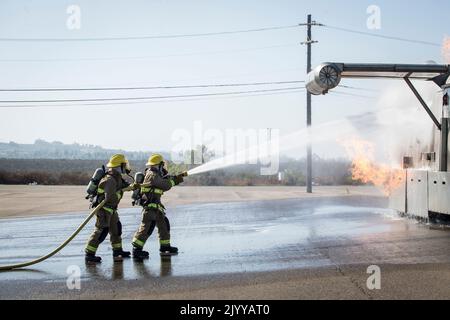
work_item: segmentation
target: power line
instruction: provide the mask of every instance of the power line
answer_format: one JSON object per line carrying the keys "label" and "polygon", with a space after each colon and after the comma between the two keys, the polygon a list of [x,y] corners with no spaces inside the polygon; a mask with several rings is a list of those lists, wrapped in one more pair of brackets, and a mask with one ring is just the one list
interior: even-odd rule
{"label": "power line", "polygon": [[228,74],[224,74],[213,76],[190,78],[179,79],[176,81],[196,81],[217,79],[240,78],[244,77],[245,78],[253,77],[257,76],[266,75],[270,75],[284,73],[291,73],[295,72],[297,74],[298,72],[302,72],[304,68],[298,67],[294,67],[296,68],[286,68],[270,70],[265,71],[261,72],[239,73]]}
{"label": "power line", "polygon": [[[259,82],[241,83],[236,83],[214,84],[190,85],[168,86],[152,86],[130,87],[106,87],[84,88],[22,88],[4,89],[0,89],[0,92],[48,92],[71,91],[109,91],[136,90],[144,90],[167,89],[184,89],[199,88],[222,87],[256,86],[271,85],[291,84],[300,83],[304,83],[304,80],[292,80],[288,81]],[[373,92],[378,92],[378,90],[366,88],[350,86],[346,85],[339,85],[340,88],[357,90]]]}
{"label": "power line", "polygon": [[29,42],[64,42],[87,41],[106,41],[129,40],[136,40],[159,39],[186,38],[191,37],[203,37],[234,34],[245,33],[261,32],[266,31],[277,30],[290,29],[300,27],[297,23],[296,25],[276,26],[259,28],[228,31],[217,32],[199,33],[184,34],[162,35],[135,36],[123,37],[109,37],[87,38],[10,38],[6,37],[0,38],[0,41]]}
{"label": "power line", "polygon": [[[260,96],[268,96],[284,94],[298,93],[304,91],[304,87],[297,87],[295,88],[285,88],[261,90],[230,92],[207,94],[188,95],[178,96],[173,96],[151,97],[152,100],[143,101],[109,102],[104,102],[68,104],[66,103],[62,105],[50,104],[28,105],[18,105],[4,106],[0,105],[0,108],[28,108],[51,107],[62,107],[83,106],[128,105],[165,102],[178,102],[199,101],[217,99],[223,99],[240,98]],[[373,99],[373,97],[342,92],[333,91],[332,94]],[[364,89],[362,88],[351,87],[355,89]],[[190,97],[188,98],[181,99],[181,97]],[[129,99],[135,99],[134,97]]]}
{"label": "power line", "polygon": [[298,46],[298,43],[292,43],[288,44],[284,44],[258,47],[239,49],[221,50],[211,51],[195,52],[175,54],[148,56],[115,57],[95,58],[90,57],[86,58],[55,58],[33,59],[0,59],[0,62],[60,62],[83,61],[105,61],[128,60],[142,60],[163,58],[178,57],[183,57],[201,55],[209,55],[222,54],[242,52],[247,52],[263,50],[292,47]]}
{"label": "power line", "polygon": [[[197,33],[184,34],[162,35],[135,36],[121,37],[108,37],[86,38],[18,38],[0,37],[0,41],[21,42],[64,42],[87,41],[107,41],[130,40],[162,39],[182,38],[193,37],[203,37],[223,35],[227,35],[245,33],[261,32],[265,31],[291,29],[309,25],[307,23],[300,23],[300,24],[280,26],[265,27],[259,28],[217,32]],[[363,35],[380,38],[427,45],[440,47],[441,43],[405,38],[396,36],[382,35],[337,26],[329,25],[314,22],[310,24],[313,25],[345,32]]]}
{"label": "power line", "polygon": [[350,89],[363,91],[374,92],[379,92],[379,90],[367,88],[357,87],[345,85],[339,85],[340,88]]}
{"label": "power line", "polygon": [[351,33],[363,35],[380,38],[400,41],[425,45],[441,47],[441,44],[427,41],[411,39],[401,37],[385,35],[375,34],[373,33],[360,31],[346,28],[328,25],[320,25],[326,28]]}
{"label": "power line", "polygon": [[356,94],[346,92],[334,91],[329,92],[332,94],[344,96],[349,96],[361,98],[368,99],[375,99],[375,97],[371,96]]}
{"label": "power line", "polygon": [[141,104],[156,103],[179,102],[198,101],[220,99],[225,99],[242,98],[260,96],[268,96],[286,94],[296,93],[305,91],[303,87],[299,87],[299,89],[292,89],[284,88],[279,91],[275,92],[265,92],[246,94],[246,92],[232,93],[227,93],[223,96],[202,97],[194,98],[188,98],[182,99],[176,98],[172,99],[166,96],[167,99],[161,100],[136,101],[122,102],[112,102],[88,103],[66,104],[56,105],[58,104],[49,104],[27,105],[18,105],[4,106],[0,105],[0,108],[29,108],[52,107],[62,107],[95,106],[127,105]]}
{"label": "power line", "polygon": [[255,90],[245,91],[223,92],[196,94],[181,95],[161,96],[137,97],[108,98],[101,98],[79,99],[63,99],[41,100],[0,100],[0,103],[53,103],[76,102],[85,102],[118,101],[124,101],[147,100],[177,98],[202,97],[212,96],[229,95],[248,93],[275,92],[286,90],[304,89],[304,87],[288,87],[286,88],[269,89]]}
{"label": "power line", "polygon": [[304,80],[292,80],[290,81],[284,81],[262,82],[240,83],[213,84],[191,85],[167,86],[149,86],[127,87],[107,87],[85,88],[22,88],[0,89],[0,92],[47,92],[70,91],[103,91],[136,90],[144,90],[167,89],[182,89],[199,88],[222,87],[254,86],[271,85],[291,84],[298,83],[304,83]]}

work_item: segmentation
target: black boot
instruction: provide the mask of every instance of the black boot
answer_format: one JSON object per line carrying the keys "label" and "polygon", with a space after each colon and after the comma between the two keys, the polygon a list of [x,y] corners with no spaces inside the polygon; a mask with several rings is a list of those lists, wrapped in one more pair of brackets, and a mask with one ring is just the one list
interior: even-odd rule
{"label": "black boot", "polygon": [[123,261],[123,258],[129,258],[131,254],[131,253],[127,251],[123,251],[122,249],[116,249],[114,250],[113,251],[113,259],[115,262],[119,262]]}
{"label": "black boot", "polygon": [[160,248],[160,254],[161,256],[174,255],[178,254],[178,249],[177,247],[173,247],[169,245],[161,245]]}
{"label": "black boot", "polygon": [[88,263],[100,263],[102,259],[98,256],[97,255],[96,257],[94,253],[90,253],[86,252],[85,257],[85,262]]}
{"label": "black boot", "polygon": [[133,247],[133,259],[138,260],[148,259],[149,257],[149,253],[146,251],[142,250],[142,248]]}

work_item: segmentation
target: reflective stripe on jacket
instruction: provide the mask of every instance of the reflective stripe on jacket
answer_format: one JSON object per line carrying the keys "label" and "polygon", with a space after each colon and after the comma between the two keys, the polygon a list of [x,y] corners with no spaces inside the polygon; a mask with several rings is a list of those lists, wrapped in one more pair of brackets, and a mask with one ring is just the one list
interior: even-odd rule
{"label": "reflective stripe on jacket", "polygon": [[151,203],[147,205],[146,204],[145,208],[154,209],[156,209],[162,212],[163,213],[165,213],[165,208],[162,204],[152,203]]}
{"label": "reflective stripe on jacket", "polygon": [[141,192],[147,200],[147,206],[150,204],[154,204],[158,205],[161,204],[161,197],[164,193],[172,188],[176,183],[170,178],[163,177],[157,172],[150,170],[152,169],[147,169],[146,174],[144,179],[144,183],[150,185],[147,187],[142,187]]}

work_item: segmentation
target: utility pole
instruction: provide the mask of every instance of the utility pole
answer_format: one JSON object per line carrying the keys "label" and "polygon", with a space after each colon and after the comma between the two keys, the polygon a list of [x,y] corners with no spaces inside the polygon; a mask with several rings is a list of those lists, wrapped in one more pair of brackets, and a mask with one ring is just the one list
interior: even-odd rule
{"label": "utility pole", "polygon": [[[306,109],[307,113],[307,127],[308,133],[307,156],[307,184],[306,182],[307,193],[312,193],[312,147],[311,126],[312,122],[311,101],[311,94],[307,91],[306,95],[307,107]],[[312,20],[311,14],[308,14],[307,19],[307,23],[299,25],[307,25],[307,41],[300,43],[307,46],[307,73],[311,72],[311,54],[312,44],[319,41],[312,41],[312,32],[311,28],[313,25],[320,26],[322,25]]]}

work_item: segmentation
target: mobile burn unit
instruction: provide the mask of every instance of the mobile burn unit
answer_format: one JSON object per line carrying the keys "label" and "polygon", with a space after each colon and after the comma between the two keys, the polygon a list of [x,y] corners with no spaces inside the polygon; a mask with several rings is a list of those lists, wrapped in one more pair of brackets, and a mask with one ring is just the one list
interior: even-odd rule
{"label": "mobile burn unit", "polygon": [[[398,79],[403,80],[412,91],[432,121],[430,125],[432,132],[430,141],[424,143],[419,151],[410,151],[403,155],[403,170],[398,188],[390,194],[390,207],[404,214],[425,220],[434,219],[450,221],[450,196],[449,149],[448,145],[449,123],[450,65],[424,64],[372,64],[322,63],[308,74],[306,86],[310,94],[322,96],[338,86],[342,78],[375,78]],[[440,88],[438,104],[434,103],[429,107],[411,81],[412,79],[432,81]]]}

